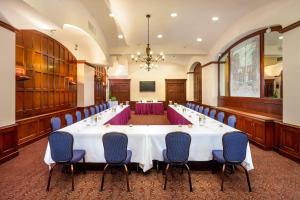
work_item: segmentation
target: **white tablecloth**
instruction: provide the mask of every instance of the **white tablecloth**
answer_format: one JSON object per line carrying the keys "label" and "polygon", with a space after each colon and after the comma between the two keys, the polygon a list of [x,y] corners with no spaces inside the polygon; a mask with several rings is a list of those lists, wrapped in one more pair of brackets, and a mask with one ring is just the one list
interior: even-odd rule
{"label": "white tablecloth", "polygon": [[109,108],[113,107],[118,105],[118,101],[113,101],[109,100],[108,103],[109,104]]}
{"label": "white tablecloth", "polygon": [[[146,171],[152,168],[152,161],[155,160],[163,161],[162,150],[166,148],[165,141],[165,137],[167,133],[175,131],[183,131],[188,133],[191,135],[192,139],[190,148],[189,161],[207,161],[212,160],[212,150],[217,149],[222,149],[222,135],[227,132],[237,130],[208,117],[206,117],[205,125],[199,125],[199,113],[189,109],[183,114],[181,106],[176,107],[170,106],[194,124],[193,127],[173,125],[136,125],[132,126],[126,125],[117,125],[106,127],[103,124],[127,107],[125,105],[122,110],[119,106],[116,113],[112,113],[108,111],[101,114],[101,120],[93,124],[89,118],[62,129],[62,131],[66,131],[72,134],[74,138],[74,149],[86,149],[86,162],[99,163],[105,163],[102,140],[103,134],[113,131],[117,131],[125,133],[128,137],[128,149],[132,150],[132,157],[131,161],[139,163],[141,168]],[[254,168],[253,166],[249,144],[248,143],[246,158],[243,164],[249,171]],[[48,143],[44,159],[45,163],[49,165],[49,164],[53,163]]]}

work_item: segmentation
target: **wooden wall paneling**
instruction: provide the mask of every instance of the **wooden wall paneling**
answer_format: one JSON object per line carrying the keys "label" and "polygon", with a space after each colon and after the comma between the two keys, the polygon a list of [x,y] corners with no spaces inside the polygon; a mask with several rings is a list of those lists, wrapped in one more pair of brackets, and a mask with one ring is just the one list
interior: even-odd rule
{"label": "wooden wall paneling", "polygon": [[13,124],[8,126],[0,127],[0,164],[4,162],[17,156],[18,154],[18,145],[17,128],[17,124]]}
{"label": "wooden wall paneling", "polygon": [[186,101],[186,79],[165,79],[165,94],[166,100],[167,102],[171,101],[174,103],[184,104]]}
{"label": "wooden wall paneling", "polygon": [[26,69],[26,75],[32,78],[25,81],[17,81],[16,86],[16,96],[18,97],[16,101],[16,118],[20,119],[33,116],[60,110],[76,106],[77,102],[77,87],[69,84],[68,77],[72,77],[76,81],[77,65],[69,64],[70,61],[76,61],[75,57],[62,45],[58,42],[46,35],[37,31],[29,30],[21,30],[17,32],[16,48],[17,46],[16,59],[16,66]]}
{"label": "wooden wall paneling", "polygon": [[197,64],[194,70],[194,101],[201,103],[202,103],[202,67],[200,63],[198,64]]}

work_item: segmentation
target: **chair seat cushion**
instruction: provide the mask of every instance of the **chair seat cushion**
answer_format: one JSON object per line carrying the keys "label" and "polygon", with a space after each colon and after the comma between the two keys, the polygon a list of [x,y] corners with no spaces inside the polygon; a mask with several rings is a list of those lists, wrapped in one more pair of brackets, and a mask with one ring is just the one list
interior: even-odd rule
{"label": "chair seat cushion", "polygon": [[213,157],[214,161],[215,160],[219,163],[224,164],[226,162],[223,156],[223,150],[214,150],[212,151]]}
{"label": "chair seat cushion", "polygon": [[85,150],[73,150],[73,157],[71,161],[71,163],[75,163],[81,160],[85,155]]}

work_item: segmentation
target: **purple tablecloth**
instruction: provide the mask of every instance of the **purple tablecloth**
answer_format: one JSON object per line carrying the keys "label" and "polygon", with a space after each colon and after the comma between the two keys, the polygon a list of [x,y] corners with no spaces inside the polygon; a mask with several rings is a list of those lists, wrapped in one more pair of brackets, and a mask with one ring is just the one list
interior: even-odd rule
{"label": "purple tablecloth", "polygon": [[124,125],[128,124],[128,122],[131,116],[131,112],[130,107],[128,107],[126,108],[122,111],[119,113],[114,117],[105,123],[105,124],[118,125]]}
{"label": "purple tablecloth", "polygon": [[172,108],[168,106],[167,113],[167,117],[171,124],[174,125],[180,125],[178,124],[184,125],[193,124],[181,115],[175,110]]}
{"label": "purple tablecloth", "polygon": [[135,108],[135,114],[140,115],[145,115],[149,114],[158,115],[163,115],[164,113],[164,107],[162,102],[159,102],[155,103],[136,103]]}

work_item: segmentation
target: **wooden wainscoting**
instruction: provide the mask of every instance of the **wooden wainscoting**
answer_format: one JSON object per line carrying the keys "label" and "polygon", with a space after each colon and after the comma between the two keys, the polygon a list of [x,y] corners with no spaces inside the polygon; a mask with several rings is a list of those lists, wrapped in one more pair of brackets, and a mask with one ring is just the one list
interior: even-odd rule
{"label": "wooden wainscoting", "polygon": [[29,76],[29,80],[16,80],[16,119],[20,119],[66,109],[72,107],[76,107],[77,101],[77,86],[72,83],[76,83],[77,75],[77,66],[75,57],[61,44],[52,38],[40,32],[32,30],[19,30],[16,35],[16,67],[25,70],[27,76]]}
{"label": "wooden wainscoting", "polygon": [[300,162],[300,126],[297,126],[288,124],[278,121],[277,120],[275,127],[275,132],[276,136],[275,141],[275,147],[277,151],[281,154],[290,158],[298,162]]}
{"label": "wooden wainscoting", "polygon": [[17,124],[12,124],[12,125],[1,127],[0,128],[0,164],[17,156],[18,154],[18,141],[17,128]]}
{"label": "wooden wainscoting", "polygon": [[76,113],[76,108],[69,108],[71,109],[67,109],[59,111],[49,113],[23,119],[17,120],[18,128],[17,126],[18,138],[18,144],[21,148],[23,146],[31,143],[48,135],[51,131],[51,124],[50,122],[51,118],[55,116],[60,117],[62,123],[62,127],[66,126],[66,124],[64,116],[67,112],[73,115],[73,119],[76,120],[75,111]]}

